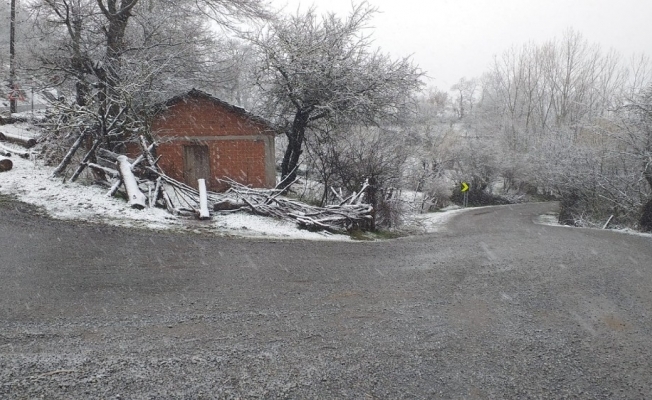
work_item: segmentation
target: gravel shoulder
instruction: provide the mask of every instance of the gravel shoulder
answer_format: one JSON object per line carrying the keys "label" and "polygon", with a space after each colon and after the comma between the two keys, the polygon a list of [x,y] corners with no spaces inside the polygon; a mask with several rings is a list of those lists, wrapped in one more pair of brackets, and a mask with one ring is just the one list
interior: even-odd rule
{"label": "gravel shoulder", "polygon": [[118,227],[64,222],[31,215],[22,203],[0,201],[0,398],[421,398],[521,398],[525,397],[646,398],[652,391],[652,239],[604,231],[571,229],[533,224],[535,218],[557,207],[552,202],[461,211],[438,233],[370,243],[230,239],[205,235],[138,231]]}

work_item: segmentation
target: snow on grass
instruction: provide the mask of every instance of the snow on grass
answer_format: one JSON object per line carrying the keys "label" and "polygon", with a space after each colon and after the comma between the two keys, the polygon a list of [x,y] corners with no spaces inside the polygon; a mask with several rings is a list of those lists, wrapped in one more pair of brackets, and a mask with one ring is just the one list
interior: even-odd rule
{"label": "snow on grass", "polygon": [[284,238],[312,240],[333,240],[346,241],[351,240],[349,236],[299,230],[293,222],[239,213],[224,215],[216,214],[210,221],[198,221],[191,218],[174,216],[159,208],[147,208],[143,210],[137,210],[130,208],[125,200],[106,196],[107,189],[97,186],[90,186],[79,183],[63,183],[61,179],[51,179],[50,176],[54,168],[45,166],[39,160],[35,161],[12,157],[13,169],[0,174],[0,194],[15,196],[18,200],[41,207],[48,215],[56,219],[86,221],[128,227],[161,230],[170,230],[250,237]]}
{"label": "snow on grass", "polygon": [[449,206],[437,212],[420,214],[410,214],[407,219],[406,223],[415,229],[425,233],[433,233],[445,231],[445,225],[450,219],[468,209],[464,209],[457,206]]}
{"label": "snow on grass", "polygon": [[[559,214],[551,212],[539,216],[535,218],[534,222],[541,225],[554,226],[567,228],[574,229],[591,229],[602,230],[601,228],[595,227],[578,227],[561,224],[558,222]],[[607,230],[611,232],[615,232],[632,235],[652,238],[652,233],[649,233],[637,231],[630,228],[620,228],[612,229],[610,228],[605,230]]]}
{"label": "snow on grass", "polygon": [[630,228],[621,228],[617,229],[613,229],[612,231],[615,231],[621,233],[645,237],[652,238],[652,233],[636,231]]}
{"label": "snow on grass", "polygon": [[176,219],[160,209],[151,209],[146,212],[140,212],[130,208],[124,200],[106,197],[107,190],[96,186],[87,186],[76,183],[64,183],[59,179],[49,179],[54,168],[41,165],[39,161],[26,160],[16,157],[11,157],[14,164],[13,169],[0,175],[0,193],[4,194],[13,195],[20,201],[42,207],[47,214],[54,218],[113,223],[117,225],[149,227],[158,227],[162,222],[174,223]]}
{"label": "snow on grass", "polygon": [[35,139],[40,136],[40,132],[32,128],[29,124],[25,123],[18,123],[16,124],[9,124],[0,126],[0,132],[6,133],[10,135],[26,139]]}
{"label": "snow on grass", "polygon": [[558,214],[556,213],[545,213],[547,214],[539,215],[534,221],[535,223],[543,225],[554,226],[567,226],[565,225],[559,224],[558,219]]}
{"label": "snow on grass", "polygon": [[[124,199],[106,196],[108,189],[101,187],[74,182],[63,183],[61,179],[50,179],[54,167],[44,166],[41,160],[27,160],[13,156],[13,170],[0,173],[0,194],[15,196],[20,201],[38,206],[48,215],[57,219],[83,221],[135,228],[202,233],[211,233],[216,235],[261,238],[279,238],[292,239],[352,241],[348,235],[313,232],[299,229],[293,221],[281,220],[242,213],[216,214],[209,221],[201,221],[188,217],[175,216],[160,208],[149,208],[138,210],[130,208]],[[431,233],[442,231],[449,219],[463,211],[452,207],[436,213],[417,214],[409,211],[406,223],[410,232]],[[4,125],[5,130],[11,125]]]}

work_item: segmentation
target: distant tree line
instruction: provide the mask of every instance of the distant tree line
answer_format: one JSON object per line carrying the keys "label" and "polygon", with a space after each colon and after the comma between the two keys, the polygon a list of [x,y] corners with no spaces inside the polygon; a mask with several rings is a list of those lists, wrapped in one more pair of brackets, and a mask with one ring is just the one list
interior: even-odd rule
{"label": "distant tree line", "polygon": [[[449,128],[441,127],[435,157],[439,163],[452,158],[455,164],[448,167],[472,183],[472,189],[490,191],[499,181],[503,193],[537,195],[541,198],[556,198],[562,202],[561,219],[563,223],[581,225],[601,225],[612,215],[612,224],[651,230],[652,190],[651,113],[651,66],[647,57],[643,55],[625,59],[613,51],[606,52],[596,45],[592,45],[577,32],[568,30],[563,37],[541,44],[529,43],[509,49],[495,58],[493,67],[480,78],[462,79],[452,87],[449,102]],[[456,138],[451,144],[444,141],[446,134]]]}
{"label": "distant tree line", "polygon": [[463,180],[485,201],[498,194],[509,200],[523,196],[560,199],[563,223],[596,225],[613,215],[612,224],[652,230],[652,97],[650,61],[644,56],[628,59],[589,43],[580,33],[570,30],[558,39],[514,47],[495,57],[493,65],[482,77],[463,78],[449,89],[423,88],[423,72],[408,58],[394,58],[372,47],[370,22],[377,10],[365,2],[353,5],[349,15],[319,14],[312,8],[288,16],[270,9],[263,0],[30,0],[20,5],[18,33],[18,80],[60,90],[61,100],[53,101],[47,121],[49,140],[47,157],[58,164],[74,142],[87,148],[96,144],[117,151],[134,135],[147,134],[153,106],[194,86],[270,119],[283,132],[279,157],[281,183],[288,191],[299,176],[319,185],[313,200],[323,204],[337,198],[333,189],[355,191],[371,178],[377,210],[383,209],[388,226],[400,221],[401,191],[408,190],[421,193],[422,210],[442,207],[455,198],[457,184]]}

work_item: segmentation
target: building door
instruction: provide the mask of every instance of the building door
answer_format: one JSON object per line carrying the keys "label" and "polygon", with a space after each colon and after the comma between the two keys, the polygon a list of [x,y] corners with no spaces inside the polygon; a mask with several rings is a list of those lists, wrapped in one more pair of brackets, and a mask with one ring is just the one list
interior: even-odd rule
{"label": "building door", "polygon": [[210,177],[209,148],[205,145],[189,145],[184,147],[184,180],[186,183],[194,188],[198,188],[197,180],[202,178],[206,180],[207,186],[211,186]]}

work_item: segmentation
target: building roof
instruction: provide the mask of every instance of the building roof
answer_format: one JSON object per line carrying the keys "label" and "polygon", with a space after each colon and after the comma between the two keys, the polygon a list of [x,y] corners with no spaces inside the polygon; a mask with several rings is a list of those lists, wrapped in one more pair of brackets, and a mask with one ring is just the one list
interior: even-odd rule
{"label": "building roof", "polygon": [[205,99],[230,111],[243,117],[248,120],[268,126],[270,130],[276,133],[280,132],[278,128],[274,126],[271,122],[261,117],[251,113],[243,108],[224,101],[206,92],[194,88],[187,92],[173,97],[167,100],[166,102],[159,106],[156,112],[158,114],[170,107],[181,102],[185,102],[189,99]]}

